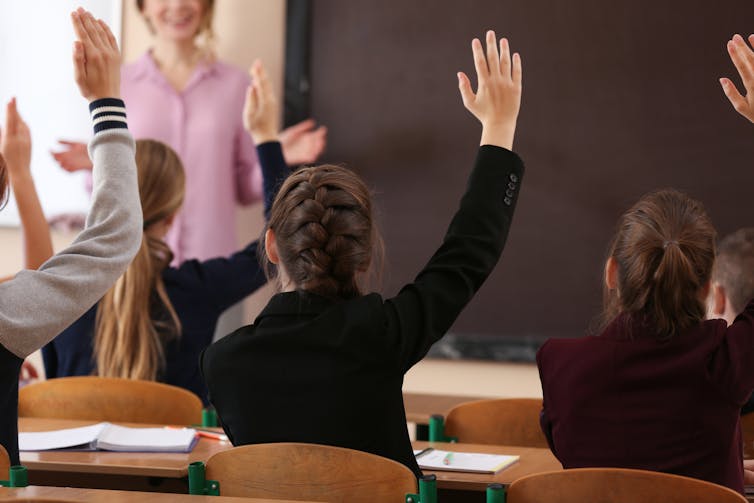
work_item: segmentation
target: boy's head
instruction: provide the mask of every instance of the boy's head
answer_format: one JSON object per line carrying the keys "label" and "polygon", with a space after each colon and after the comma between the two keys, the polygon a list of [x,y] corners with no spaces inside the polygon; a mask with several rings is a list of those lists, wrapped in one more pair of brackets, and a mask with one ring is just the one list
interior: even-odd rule
{"label": "boy's head", "polygon": [[725,237],[720,243],[718,249],[712,276],[712,286],[707,301],[707,318],[724,318],[729,325],[754,296],[754,227],[740,229]]}

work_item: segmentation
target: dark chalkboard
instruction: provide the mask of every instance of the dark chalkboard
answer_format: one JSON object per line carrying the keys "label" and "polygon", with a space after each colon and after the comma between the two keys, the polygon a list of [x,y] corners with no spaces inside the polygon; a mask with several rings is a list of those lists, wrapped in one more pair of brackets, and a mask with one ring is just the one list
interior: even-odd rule
{"label": "dark chalkboard", "polygon": [[326,161],[345,163],[363,175],[376,191],[388,253],[383,292],[388,295],[413,278],[437,246],[460,198],[481,131],[474,118],[462,108],[454,75],[459,69],[473,75],[469,41],[489,27],[510,38],[512,47],[522,54],[524,69],[523,101],[514,149],[525,159],[527,170],[513,228],[499,266],[453,328],[456,334],[515,336],[580,336],[600,309],[602,269],[606,248],[618,216],[646,191],[672,185],[704,201],[721,234],[754,223],[754,126],[733,112],[718,84],[719,76],[736,76],[724,46],[732,34],[754,32],[754,3],[749,0],[708,1],[501,0],[391,0],[317,0],[312,3],[311,74],[311,113],[330,128]]}

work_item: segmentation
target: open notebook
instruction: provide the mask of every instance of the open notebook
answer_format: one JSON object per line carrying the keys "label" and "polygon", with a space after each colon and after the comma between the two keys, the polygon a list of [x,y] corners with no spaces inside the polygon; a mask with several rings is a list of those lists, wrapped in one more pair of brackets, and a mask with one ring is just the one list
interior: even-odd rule
{"label": "open notebook", "polygon": [[85,427],[39,432],[19,433],[19,451],[69,450],[82,450],[86,451],[101,450],[128,452],[190,452],[195,444],[197,439],[196,430],[188,428],[182,429],[154,428],[134,428],[118,426],[108,423],[100,423]]}
{"label": "open notebook", "polygon": [[456,471],[476,473],[495,473],[511,465],[519,460],[519,456],[511,455],[502,455],[478,453],[470,453],[446,451],[429,448],[427,449],[414,451],[420,469],[435,470]]}

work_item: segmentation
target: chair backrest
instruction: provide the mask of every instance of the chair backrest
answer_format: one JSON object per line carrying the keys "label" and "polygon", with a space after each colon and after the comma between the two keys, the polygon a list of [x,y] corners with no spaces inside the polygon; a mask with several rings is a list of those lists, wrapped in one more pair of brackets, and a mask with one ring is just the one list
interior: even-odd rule
{"label": "chair backrest", "polygon": [[506,503],[539,503],[551,501],[561,503],[582,503],[592,501],[608,503],[660,502],[665,503],[743,503],[747,501],[742,495],[726,487],[693,478],[651,471],[613,468],[583,468],[541,473],[520,478],[508,486]]}
{"label": "chair backrest", "polygon": [[445,420],[445,435],[457,437],[460,442],[469,443],[507,445],[529,447],[548,447],[547,441],[541,430],[539,418],[542,407],[542,400],[537,398],[512,398],[508,399],[494,399],[469,402],[458,405],[449,411]]}
{"label": "chair backrest", "polygon": [[10,461],[9,456],[6,449],[0,444],[0,480],[8,480],[9,474],[10,465]]}
{"label": "chair backrest", "polygon": [[743,453],[745,459],[754,459],[754,411],[741,416],[741,425],[743,445]]}
{"label": "chair backrest", "polygon": [[97,377],[68,377],[52,379],[33,384],[20,388],[18,416],[109,421],[184,425],[201,423],[202,402],[198,397],[185,389],[157,382]]}
{"label": "chair backrest", "polygon": [[416,477],[409,468],[395,461],[372,454],[355,450],[330,446],[300,443],[275,443],[240,446],[214,455],[206,462],[206,479],[220,482],[220,495],[225,496],[235,496],[280,499],[303,499],[312,501],[349,502],[371,501],[404,502],[406,493],[415,493],[417,489]]}

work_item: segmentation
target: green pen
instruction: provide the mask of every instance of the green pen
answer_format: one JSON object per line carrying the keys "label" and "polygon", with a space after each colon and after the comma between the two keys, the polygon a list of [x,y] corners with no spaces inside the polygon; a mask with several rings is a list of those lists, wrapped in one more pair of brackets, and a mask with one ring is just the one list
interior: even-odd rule
{"label": "green pen", "polygon": [[450,453],[447,453],[443,460],[443,464],[446,465],[450,465],[452,461],[453,456],[453,452],[448,452]]}

